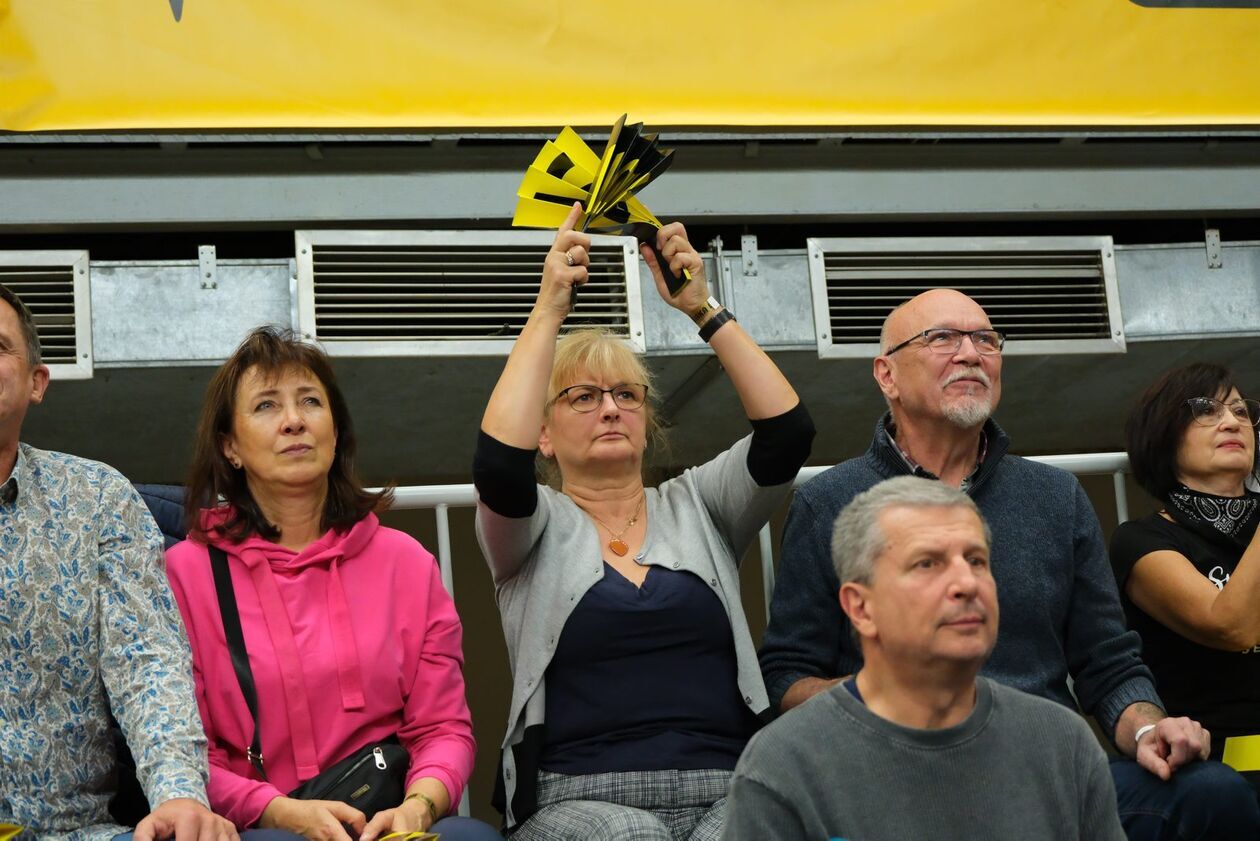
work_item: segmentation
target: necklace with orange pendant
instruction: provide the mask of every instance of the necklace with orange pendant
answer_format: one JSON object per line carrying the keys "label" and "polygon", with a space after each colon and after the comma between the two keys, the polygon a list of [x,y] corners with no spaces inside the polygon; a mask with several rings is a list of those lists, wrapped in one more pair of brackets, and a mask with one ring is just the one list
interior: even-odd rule
{"label": "necklace with orange pendant", "polygon": [[605,523],[593,514],[589,514],[596,522],[607,530],[610,536],[607,547],[619,557],[624,557],[629,550],[629,545],[622,539],[623,535],[637,523],[642,508],[645,495],[641,495],[637,506],[634,512],[623,528],[619,532],[615,532]]}

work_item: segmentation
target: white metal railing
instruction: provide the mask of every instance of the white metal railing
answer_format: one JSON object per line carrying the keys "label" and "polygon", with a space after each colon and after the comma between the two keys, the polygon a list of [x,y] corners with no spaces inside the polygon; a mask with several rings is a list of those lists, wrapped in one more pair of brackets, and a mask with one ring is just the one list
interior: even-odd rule
{"label": "white metal railing", "polygon": [[[417,509],[432,508],[435,512],[437,531],[437,556],[443,583],[454,598],[454,590],[450,539],[449,510],[453,507],[471,507],[476,503],[472,484],[449,484],[445,485],[397,487],[395,491],[393,509]],[[1030,460],[1061,468],[1077,475],[1112,475],[1118,522],[1129,520],[1127,491],[1125,476],[1129,466],[1126,453],[1093,453],[1087,454],[1029,456]],[[767,523],[759,533],[763,593],[768,621],[771,596],[775,585],[774,554],[770,527]],[[794,482],[795,488],[827,470],[827,465],[801,469]]]}
{"label": "white metal railing", "polygon": [[[454,596],[453,568],[451,554],[449,511],[451,507],[472,507],[475,503],[474,487],[470,484],[446,484],[448,485],[405,486],[394,488],[393,510],[410,510],[431,508],[435,511],[437,540],[437,557],[442,582],[453,600]],[[457,812],[460,817],[471,817],[469,788],[466,784]]]}

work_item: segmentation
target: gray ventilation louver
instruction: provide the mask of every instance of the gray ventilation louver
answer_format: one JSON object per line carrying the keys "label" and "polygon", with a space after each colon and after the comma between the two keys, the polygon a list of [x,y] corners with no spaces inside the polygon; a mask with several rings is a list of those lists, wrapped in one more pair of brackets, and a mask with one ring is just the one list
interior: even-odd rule
{"label": "gray ventilation louver", "polygon": [[962,237],[956,238],[821,238],[807,240],[817,342],[821,358],[872,357],[879,353],[879,334],[884,319],[892,308],[928,288],[957,288],[975,299],[987,312],[994,327],[1007,333],[1006,354],[1022,354],[1123,352],[1125,344],[1115,277],[1113,244],[1110,237],[1035,237],[1021,238]]}
{"label": "gray ventilation louver", "polygon": [[[322,343],[330,354],[346,356],[506,355],[523,327],[537,296],[543,262],[555,234],[541,231],[328,231],[297,231],[298,321],[303,334]],[[564,327],[601,326],[626,337],[639,351],[644,350],[637,247],[633,238],[593,236],[590,279],[579,291],[576,307]]]}
{"label": "gray ventilation louver", "polygon": [[12,290],[30,309],[35,320],[43,359],[53,379],[89,379],[93,376],[89,260],[87,251],[0,251],[0,283]]}

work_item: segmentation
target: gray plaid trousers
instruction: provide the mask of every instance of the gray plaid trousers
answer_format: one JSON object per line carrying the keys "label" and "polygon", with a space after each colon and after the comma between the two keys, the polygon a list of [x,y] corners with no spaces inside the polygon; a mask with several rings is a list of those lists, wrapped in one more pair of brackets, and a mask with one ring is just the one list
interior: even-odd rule
{"label": "gray plaid trousers", "polygon": [[508,837],[513,841],[718,841],[722,832],[730,770],[665,770],[569,775],[540,771],[538,781],[538,810]]}

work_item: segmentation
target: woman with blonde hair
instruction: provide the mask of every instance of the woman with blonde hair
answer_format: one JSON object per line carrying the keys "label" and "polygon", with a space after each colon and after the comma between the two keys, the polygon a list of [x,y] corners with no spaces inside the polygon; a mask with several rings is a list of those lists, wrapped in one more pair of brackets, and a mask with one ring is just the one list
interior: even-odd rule
{"label": "woman with blonde hair", "polygon": [[[486,407],[474,463],[478,538],[492,571],[513,669],[513,689],[496,797],[512,839],[657,839],[707,841],[720,836],[728,780],[744,745],[770,708],[740,601],[737,562],[781,501],[808,455],[814,426],[793,389],[766,354],[709,294],[700,257],[676,222],[660,230],[657,245],[674,273],[689,271],[692,279],[675,297],[668,294],[658,264],[647,247],[642,251],[664,301],[694,319],[730,377],[754,431],[708,462],[654,488],[643,485],[644,453],[657,425],[649,372],[622,341],[603,332],[579,331],[556,341],[575,289],[587,280],[590,238],[572,229],[581,211],[576,204],[546,258],[538,299]],[[535,454],[552,464],[559,490],[535,484]]]}

